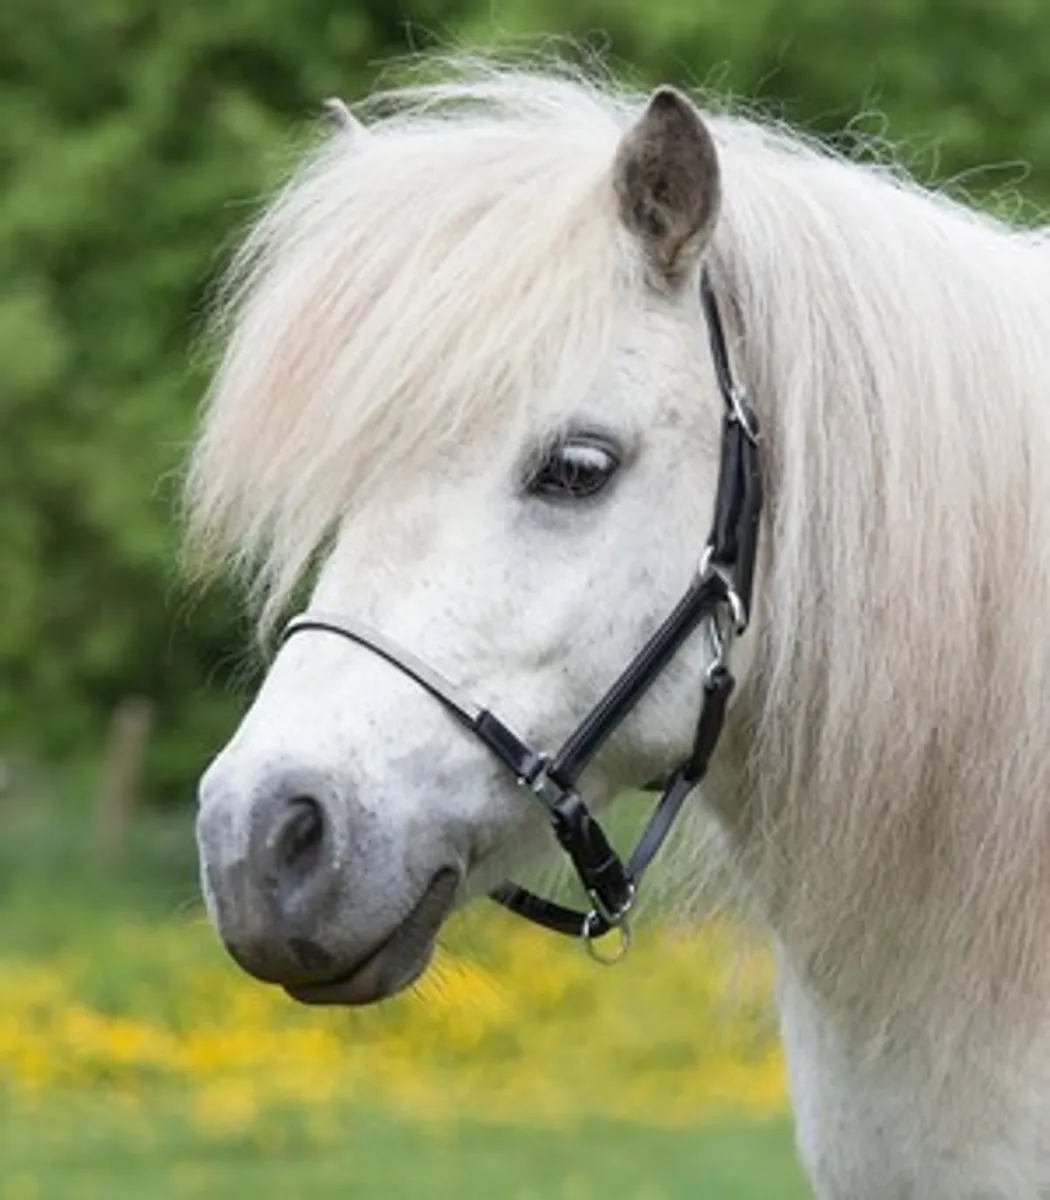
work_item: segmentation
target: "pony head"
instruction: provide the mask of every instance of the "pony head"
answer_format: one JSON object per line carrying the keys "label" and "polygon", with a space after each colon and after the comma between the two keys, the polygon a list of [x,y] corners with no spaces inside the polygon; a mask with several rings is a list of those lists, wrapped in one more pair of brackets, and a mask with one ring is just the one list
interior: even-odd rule
{"label": "pony head", "polygon": [[[317,564],[310,607],[373,625],[429,663],[538,746],[557,746],[662,620],[696,572],[715,492],[722,408],[701,309],[698,279],[718,221],[721,187],[716,142],[695,106],[667,87],[641,105],[573,82],[498,75],[485,82],[447,85],[399,97],[394,114],[364,126],[345,121],[254,228],[236,266],[227,309],[228,336],[192,468],[191,499],[199,540],[250,565],[268,614],[279,612],[305,571]],[[366,648],[317,632],[285,643],[240,728],[203,778],[198,832],[205,898],[224,943],[245,969],[307,1001],[368,1002],[396,992],[425,968],[440,924],[456,902],[489,889],[550,838],[545,821],[503,769],[423,690]],[[585,774],[586,793],[599,801],[663,775],[691,743],[699,683],[712,650],[694,637]]]}

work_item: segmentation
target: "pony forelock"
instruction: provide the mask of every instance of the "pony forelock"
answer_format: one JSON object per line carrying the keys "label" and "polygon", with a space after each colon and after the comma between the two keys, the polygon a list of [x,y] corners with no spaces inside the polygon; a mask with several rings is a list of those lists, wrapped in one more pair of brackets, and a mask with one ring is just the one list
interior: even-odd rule
{"label": "pony forelock", "polygon": [[624,115],[619,101],[575,83],[487,71],[453,84],[414,86],[373,98],[367,109],[384,114],[352,135],[343,130],[316,149],[250,231],[232,267],[218,306],[217,330],[224,346],[191,467],[187,494],[192,542],[202,560],[231,560],[245,568],[270,612],[278,609],[335,524],[361,501],[380,479],[470,432],[475,437],[498,425],[511,426],[529,407],[560,393],[566,378],[597,364],[608,342],[617,296],[629,284],[630,258],[622,253],[609,174]]}

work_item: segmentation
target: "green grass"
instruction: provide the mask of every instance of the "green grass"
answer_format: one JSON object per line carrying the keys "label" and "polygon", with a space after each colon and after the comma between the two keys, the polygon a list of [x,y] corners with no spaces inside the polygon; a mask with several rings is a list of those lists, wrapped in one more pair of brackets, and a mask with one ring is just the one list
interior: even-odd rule
{"label": "green grass", "polygon": [[497,1197],[501,1200],[664,1200],[710,1196],[714,1200],[802,1200],[806,1196],[785,1123],[714,1125],[687,1132],[608,1122],[588,1123],[556,1132],[466,1123],[421,1126],[383,1114],[352,1109],[329,1114],[323,1146],[293,1114],[241,1136],[208,1138],[163,1111],[123,1115],[87,1108],[38,1116],[3,1113],[0,1200],[116,1200],[143,1196],[152,1200],[288,1198],[378,1200],[402,1198]]}

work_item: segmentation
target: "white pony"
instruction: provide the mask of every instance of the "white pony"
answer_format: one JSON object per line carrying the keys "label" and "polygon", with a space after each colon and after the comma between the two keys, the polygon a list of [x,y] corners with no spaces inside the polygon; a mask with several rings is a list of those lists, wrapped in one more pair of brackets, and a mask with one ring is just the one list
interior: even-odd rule
{"label": "white pony", "polygon": [[[779,965],[778,1001],[801,1157],[822,1200],[948,1200],[1050,1196],[1050,256],[1040,235],[1013,230],[881,169],[855,164],[755,121],[705,114],[667,88],[650,100],[562,75],[471,66],[441,84],[386,94],[362,126],[344,127],[315,152],[250,233],[226,299],[226,344],[191,469],[190,504],[197,544],[249,570],[269,621],[317,563],[311,606],[374,624],[483,701],[537,745],[557,745],[665,615],[695,572],[715,496],[721,406],[697,291],[705,267],[726,318],[733,368],[761,417],[766,495],[753,627],[733,651],[739,687],[703,794],[774,941]],[[367,648],[318,632],[281,648],[248,715],[202,781],[198,839],[207,904],[223,941],[247,970],[313,1002],[370,1003],[404,986],[425,967],[437,929],[452,905],[487,891],[551,835],[505,770],[422,688]],[[662,774],[688,750],[711,645],[694,636],[584,775],[585,794],[600,801]],[[698,857],[695,827],[678,846],[682,865]]]}

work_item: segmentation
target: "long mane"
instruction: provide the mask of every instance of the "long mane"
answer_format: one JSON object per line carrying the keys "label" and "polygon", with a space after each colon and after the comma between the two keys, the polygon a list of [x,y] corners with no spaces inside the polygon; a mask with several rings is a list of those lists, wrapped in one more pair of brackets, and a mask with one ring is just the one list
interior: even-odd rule
{"label": "long mane", "polygon": [[268,612],[275,611],[334,525],[383,479],[457,440],[462,431],[509,427],[570,375],[596,368],[607,348],[618,295],[632,290],[607,173],[629,105],[581,82],[477,70],[469,80],[373,96],[367,131],[339,132],[313,152],[248,235],[231,269],[218,315],[225,344],[191,469],[188,494],[192,536],[208,557],[233,559],[247,569]]}
{"label": "long mane", "polygon": [[[856,164],[782,131],[724,114],[710,116],[724,171],[724,205],[711,252],[711,272],[734,309],[734,354],[762,415],[770,502],[759,588],[758,649],[740,742],[744,764],[715,798],[733,824],[742,858],[781,937],[828,985],[874,1000],[887,987],[898,1010],[929,989],[952,990],[961,1023],[967,994],[992,977],[1019,994],[1048,995],[1050,891],[1043,882],[1050,841],[1050,689],[1043,645],[1050,600],[1050,482],[1046,382],[1050,377],[1050,263],[1042,234],[1011,229],[883,168]],[[557,373],[589,371],[609,345],[617,300],[635,287],[607,182],[616,143],[645,98],[568,76],[469,65],[442,84],[382,94],[366,132],[333,136],[312,155],[251,232],[233,270],[223,310],[226,345],[191,468],[189,497],[194,536],[214,553],[246,563],[271,609],[279,605],[337,521],[381,479],[479,423],[516,421]]]}
{"label": "long mane", "polygon": [[1050,717],[1046,659],[1039,646],[1050,592],[1050,496],[1048,399],[1050,280],[1045,234],[1010,229],[886,171],[861,167],[740,124],[723,127],[726,203],[716,254],[742,320],[739,352],[765,422],[771,497],[750,732],[741,799],[722,798],[722,807],[738,817],[747,870],[795,961],[869,1011],[908,1012],[920,997],[941,997],[945,1045],[962,1032],[974,990],[989,987],[1045,998],[1048,957],[1042,948],[1050,898],[1043,879],[1050,829],[1050,758],[1040,733]]}

